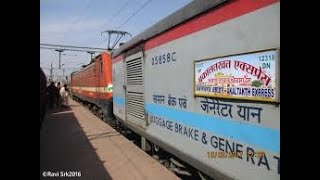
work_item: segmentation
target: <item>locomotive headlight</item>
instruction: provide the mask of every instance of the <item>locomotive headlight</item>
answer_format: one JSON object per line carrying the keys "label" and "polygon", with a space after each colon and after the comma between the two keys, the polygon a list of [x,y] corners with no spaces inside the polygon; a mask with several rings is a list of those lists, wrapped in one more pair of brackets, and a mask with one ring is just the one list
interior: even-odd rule
{"label": "locomotive headlight", "polygon": [[108,84],[107,88],[107,92],[113,92],[113,84]]}

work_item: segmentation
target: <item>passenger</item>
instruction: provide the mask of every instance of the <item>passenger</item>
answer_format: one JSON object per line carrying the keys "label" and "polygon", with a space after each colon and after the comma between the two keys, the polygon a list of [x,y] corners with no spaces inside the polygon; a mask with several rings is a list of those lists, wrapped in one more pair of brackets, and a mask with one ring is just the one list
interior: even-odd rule
{"label": "passenger", "polygon": [[54,82],[51,82],[49,86],[47,88],[48,99],[49,103],[48,101],[49,105],[49,109],[52,109],[54,105],[54,101],[56,96],[57,87],[55,87]]}
{"label": "passenger", "polygon": [[47,82],[46,77],[43,71],[40,66],[40,130],[42,125],[42,124],[44,120],[44,117],[46,113],[48,97],[47,92]]}
{"label": "passenger", "polygon": [[61,102],[61,98],[59,93],[61,88],[60,83],[59,81],[57,84],[55,95],[56,97],[56,107],[58,108],[60,106]]}
{"label": "passenger", "polygon": [[67,84],[63,84],[65,85],[60,89],[60,94],[62,103],[62,107],[66,107],[64,108],[68,107],[68,91]]}

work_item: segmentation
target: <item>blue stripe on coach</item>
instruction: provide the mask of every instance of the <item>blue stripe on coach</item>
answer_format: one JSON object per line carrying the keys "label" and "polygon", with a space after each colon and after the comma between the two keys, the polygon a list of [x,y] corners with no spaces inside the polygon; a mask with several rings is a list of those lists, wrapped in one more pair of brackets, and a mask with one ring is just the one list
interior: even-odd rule
{"label": "blue stripe on coach", "polygon": [[[147,104],[146,108],[149,113],[169,119],[191,127],[198,128],[202,129],[215,134],[241,141],[241,142],[254,145],[261,148],[278,153],[280,153],[280,130],[254,125],[246,123],[240,123],[240,121],[230,120],[232,119],[214,117],[214,116],[200,114],[176,109],[163,106],[164,105],[151,104]],[[126,105],[125,104],[125,99],[118,96],[114,96],[114,102],[122,106]]]}
{"label": "blue stripe on coach", "polygon": [[273,152],[280,153],[280,131],[274,129],[245,123],[241,123],[237,121],[206,115],[190,112],[180,110],[166,107],[161,105],[151,104],[146,105],[147,111],[155,115],[179,122],[180,123],[193,127],[196,127],[201,129],[206,130],[212,133],[221,135],[230,138],[241,141],[245,143],[251,144]]}
{"label": "blue stripe on coach", "polygon": [[125,106],[125,99],[118,96],[114,96],[113,99],[115,103],[121,106]]}

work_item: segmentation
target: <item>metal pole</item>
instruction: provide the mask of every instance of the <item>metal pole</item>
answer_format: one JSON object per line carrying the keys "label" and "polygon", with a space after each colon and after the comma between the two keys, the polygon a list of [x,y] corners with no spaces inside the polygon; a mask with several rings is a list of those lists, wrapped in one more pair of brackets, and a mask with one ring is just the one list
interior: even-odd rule
{"label": "metal pole", "polygon": [[59,53],[59,69],[61,69],[61,52],[65,51],[62,49],[58,49],[54,51],[60,52]]}
{"label": "metal pole", "polygon": [[63,74],[62,79],[64,82],[64,75],[65,69],[63,69]]}
{"label": "metal pole", "polygon": [[111,34],[109,32],[108,34],[108,50],[110,50],[110,38]]}
{"label": "metal pole", "polygon": [[89,53],[91,56],[90,62],[92,62],[93,56],[93,54],[96,52],[90,51],[86,52]]}
{"label": "metal pole", "polygon": [[52,70],[53,72],[52,61],[51,64],[50,73],[51,81],[53,81],[53,74]]}
{"label": "metal pole", "polygon": [[59,70],[61,67],[61,52],[59,52]]}

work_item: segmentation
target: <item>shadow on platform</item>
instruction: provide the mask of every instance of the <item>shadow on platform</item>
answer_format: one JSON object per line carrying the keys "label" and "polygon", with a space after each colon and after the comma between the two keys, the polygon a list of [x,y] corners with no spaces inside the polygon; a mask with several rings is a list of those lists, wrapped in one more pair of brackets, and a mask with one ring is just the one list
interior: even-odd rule
{"label": "shadow on platform", "polygon": [[[68,106],[67,108],[61,108],[52,110],[48,110],[40,133],[40,179],[48,178],[50,175],[57,177],[53,179],[70,179],[70,177],[62,177],[62,175],[67,175],[65,172],[69,172],[68,175],[74,175],[77,171],[81,173],[81,177],[78,179],[103,179],[107,180],[112,179],[106,170],[103,164],[104,162],[100,160],[95,150],[92,146],[88,138],[85,134],[81,126],[71,110]],[[116,133],[104,133],[104,134],[91,135],[90,139],[94,139],[112,135],[116,135]],[[77,175],[72,177],[78,177]]]}

